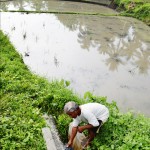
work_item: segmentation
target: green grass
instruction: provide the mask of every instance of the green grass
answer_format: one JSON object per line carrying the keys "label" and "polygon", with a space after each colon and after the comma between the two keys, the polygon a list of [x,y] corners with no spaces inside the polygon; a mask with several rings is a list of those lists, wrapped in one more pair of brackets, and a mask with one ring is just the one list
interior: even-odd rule
{"label": "green grass", "polygon": [[9,41],[8,37],[6,37],[0,30],[0,44],[1,42],[0,49],[1,53],[0,54],[0,69],[1,73],[0,80],[0,89],[1,87],[0,96],[0,149],[5,150],[9,149],[10,150],[18,149],[19,150],[45,150],[45,144],[42,135],[41,129],[45,126],[45,122],[42,117],[42,112],[43,114],[45,110],[49,113],[55,113],[56,117],[61,111],[62,113],[62,108],[65,102],[71,99],[79,99],[70,91],[65,87],[70,83],[63,80],[59,82],[55,81],[50,83],[45,79],[41,78],[36,75],[33,75],[24,64],[21,56],[17,53],[15,49]]}
{"label": "green grass", "polygon": [[1,53],[0,58],[0,69],[1,73],[0,80],[0,89],[1,87],[0,96],[0,149],[5,150],[44,150],[46,149],[44,140],[43,139],[41,129],[45,126],[45,122],[42,117],[42,114],[46,112],[53,115],[56,121],[57,126],[63,142],[67,141],[67,136],[68,126],[71,120],[70,118],[63,113],[63,108],[65,103],[71,100],[75,101],[80,104],[87,102],[99,102],[106,105],[110,111],[110,116],[109,120],[102,128],[99,135],[94,140],[90,149],[93,150],[112,150],[110,149],[119,150],[149,150],[150,148],[149,142],[150,136],[150,119],[145,117],[142,115],[138,115],[134,116],[133,113],[129,112],[125,114],[121,114],[115,103],[107,103],[106,98],[94,96],[88,92],[85,95],[84,99],[80,98],[70,90],[66,87],[69,85],[69,82],[64,80],[58,81],[53,81],[49,82],[45,79],[31,73],[28,69],[23,62],[22,57],[18,54],[13,46],[10,42],[7,36],[5,36],[0,30],[0,49]]}
{"label": "green grass", "polygon": [[42,137],[41,128],[46,125],[41,116],[42,115],[37,107],[33,106],[36,101],[36,94],[38,95],[40,91],[42,84],[46,84],[40,79],[35,77],[35,75],[32,75],[24,64],[22,58],[18,54],[10,43],[7,37],[3,35],[0,30],[0,44],[1,42],[0,49],[0,69],[1,73],[0,80],[0,86],[1,90],[0,95],[0,133],[0,149],[7,150],[15,150],[13,149],[24,150],[31,149],[35,150],[39,149],[40,150],[45,150],[45,144]]}
{"label": "green grass", "polygon": [[148,25],[150,26],[150,0],[116,0],[114,1],[117,6],[117,11],[118,9],[121,13],[121,15],[128,16],[130,16],[138,19],[144,22]]}
{"label": "green grass", "polygon": [[[55,11],[35,11],[21,10],[9,10],[4,12],[16,12],[25,13],[29,14],[30,13],[45,13],[52,14],[50,13],[55,14],[69,14],[82,15],[86,15],[101,16],[117,16],[117,14],[116,13],[108,14],[104,13],[92,12],[79,12],[65,11],[61,12]],[[3,11],[0,10],[0,12],[3,12]]]}

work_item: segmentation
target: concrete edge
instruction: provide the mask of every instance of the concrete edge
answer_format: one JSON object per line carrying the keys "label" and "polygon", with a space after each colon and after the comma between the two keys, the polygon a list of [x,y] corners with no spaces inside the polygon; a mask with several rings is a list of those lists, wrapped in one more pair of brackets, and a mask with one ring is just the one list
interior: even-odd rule
{"label": "concrete edge", "polygon": [[46,143],[47,150],[57,150],[57,148],[56,147],[53,139],[52,136],[50,129],[51,128],[46,127],[41,129],[43,130],[42,131],[44,139]]}
{"label": "concrete edge", "polygon": [[59,137],[58,132],[55,126],[53,117],[51,115],[49,116],[46,114],[44,114],[43,117],[45,119],[47,126],[47,127],[42,128],[42,131],[43,137],[46,143],[47,150],[64,150],[64,146]]}

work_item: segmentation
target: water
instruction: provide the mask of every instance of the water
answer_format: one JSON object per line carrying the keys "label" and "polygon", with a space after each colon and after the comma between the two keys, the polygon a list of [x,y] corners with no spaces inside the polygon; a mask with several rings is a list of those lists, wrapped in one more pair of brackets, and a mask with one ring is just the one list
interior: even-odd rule
{"label": "water", "polygon": [[[100,5],[102,4],[107,6],[110,4],[110,0],[93,0],[90,2],[94,3],[95,1],[95,4],[89,4],[90,0],[78,2],[72,1],[65,0],[67,1],[61,0],[7,0],[9,1],[5,0],[7,1],[1,3],[0,8],[0,10],[5,11],[9,11],[13,10],[18,11],[38,11],[55,12],[87,12],[92,13],[94,12],[99,13],[116,14],[116,12],[114,10],[106,8],[107,7],[101,6]],[[98,4],[99,2],[99,6]]]}
{"label": "water", "polygon": [[31,71],[45,77],[50,80],[55,79],[62,79],[71,81],[69,88],[73,89],[79,95],[83,96],[86,91],[90,91],[97,95],[106,96],[109,102],[113,100],[117,101],[118,104],[122,111],[126,111],[128,109],[133,109],[138,112],[141,112],[146,115],[150,116],[150,85],[149,87],[150,79],[150,28],[143,23],[133,18],[117,17],[110,17],[86,15],[60,14],[34,14],[2,12],[1,15],[1,28],[10,38],[10,39],[17,50],[23,57],[25,64],[29,67]]}

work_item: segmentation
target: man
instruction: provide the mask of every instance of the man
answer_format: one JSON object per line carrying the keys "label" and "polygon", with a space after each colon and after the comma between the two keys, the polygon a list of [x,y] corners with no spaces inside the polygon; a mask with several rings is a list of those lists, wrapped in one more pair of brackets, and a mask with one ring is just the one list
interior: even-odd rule
{"label": "man", "polygon": [[[107,107],[101,104],[97,103],[89,103],[79,106],[75,102],[71,101],[67,103],[66,103],[64,107],[64,112],[70,116],[72,119],[73,117],[73,122],[72,126],[73,126],[70,138],[69,137],[68,145],[66,146],[71,147],[73,143],[73,141],[77,133],[78,132],[82,133],[84,130],[88,130],[88,139],[84,146],[85,147],[87,147],[94,138],[96,134],[97,131],[97,129],[98,131],[102,124],[106,122],[109,116],[109,111]],[[78,125],[82,122],[88,123],[86,125],[80,126]]]}

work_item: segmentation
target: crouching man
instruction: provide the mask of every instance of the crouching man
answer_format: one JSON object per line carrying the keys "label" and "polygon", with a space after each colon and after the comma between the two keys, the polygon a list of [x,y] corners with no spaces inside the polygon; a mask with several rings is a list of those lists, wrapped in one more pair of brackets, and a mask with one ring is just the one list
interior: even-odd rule
{"label": "crouching man", "polygon": [[[79,106],[79,105],[72,101],[68,102],[67,102],[64,107],[64,112],[72,118],[73,118],[73,122],[72,126],[73,126],[70,138],[69,139],[67,147],[72,147],[73,141],[77,133],[78,132],[82,133],[84,130],[88,130],[88,137],[87,141],[84,146],[86,148],[94,138],[96,134],[102,125],[102,124],[106,122],[109,116],[109,111],[107,107],[101,104],[97,103],[90,103],[84,104]],[[86,124],[87,125],[80,126],[78,125],[82,122],[85,122]]]}

